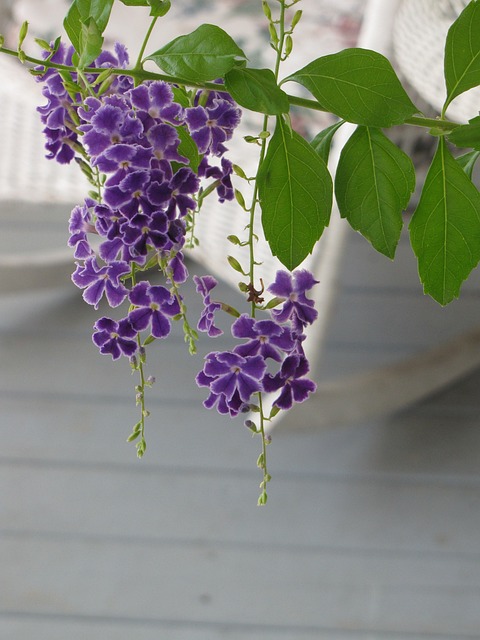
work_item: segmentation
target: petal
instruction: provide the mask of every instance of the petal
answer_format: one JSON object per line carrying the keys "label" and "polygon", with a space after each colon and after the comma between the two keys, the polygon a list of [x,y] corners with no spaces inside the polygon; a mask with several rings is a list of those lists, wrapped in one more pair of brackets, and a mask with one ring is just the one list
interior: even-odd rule
{"label": "petal", "polygon": [[158,311],[153,311],[151,320],[152,326],[152,335],[157,338],[165,338],[170,332],[171,324],[167,317]]}

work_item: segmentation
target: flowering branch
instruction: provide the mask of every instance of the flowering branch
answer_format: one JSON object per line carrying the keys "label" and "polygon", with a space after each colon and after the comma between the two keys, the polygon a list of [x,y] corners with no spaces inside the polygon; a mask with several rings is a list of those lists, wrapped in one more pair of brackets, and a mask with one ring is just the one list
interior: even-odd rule
{"label": "flowering branch", "polygon": [[[444,305],[459,294],[460,285],[480,259],[480,194],[470,178],[480,153],[478,116],[463,125],[446,119],[446,109],[457,96],[480,84],[480,42],[471,35],[480,32],[480,2],[472,0],[450,28],[445,47],[446,100],[439,118],[425,118],[411,101],[387,58],[371,50],[351,49],[317,59],[280,81],[281,63],[292,53],[294,30],[303,13],[294,11],[287,29],[289,11],[301,0],[279,0],[275,17],[267,1],[261,1],[276,59],[272,70],[247,67],[247,56],[227,33],[215,25],[204,25],[145,56],[156,21],[168,13],[170,0],[135,0],[135,5],[150,7],[152,19],[132,69],[124,46],[117,43],[113,52],[103,51],[103,36],[114,0],[95,3],[73,0],[64,24],[71,43],[38,41],[44,58],[31,57],[22,50],[29,24],[22,25],[17,50],[5,47],[0,37],[0,52],[20,59],[42,85],[46,103],[38,108],[46,139],[47,157],[65,165],[75,160],[94,189],[71,212],[68,243],[76,261],[72,279],[95,310],[104,298],[112,309],[127,307],[120,319],[103,316],[96,321],[92,338],[99,351],[115,360],[125,357],[140,380],[135,389],[141,416],[127,440],[135,441],[139,458],[146,452],[146,389],[155,381],[144,373],[148,345],[169,338],[173,322],[181,321],[190,353],[196,352],[197,329],[212,338],[222,334],[215,315],[222,310],[232,317],[231,333],[236,342],[231,350],[209,352],[195,381],[208,392],[204,407],[232,417],[246,415],[245,425],[263,441],[257,464],[263,473],[258,504],[266,504],[268,483],[266,423],[316,391],[303,345],[307,328],[318,316],[308,292],[318,283],[314,275],[299,267],[329,225],[334,191],[340,214],[380,252],[393,259],[403,223],[402,215],[416,184],[412,161],[383,134],[383,129],[405,124],[427,128],[439,143],[419,204],[410,224],[410,235],[425,291]],[[195,219],[209,197],[222,201],[235,199],[248,218],[246,238],[230,235],[226,240],[245,249],[247,267],[231,255],[227,263],[246,280],[239,284],[248,314],[212,297],[217,282],[213,276],[192,276],[204,305],[195,330],[189,322],[182,286],[189,277],[183,250],[196,246]],[[244,139],[260,146],[256,177],[250,178],[227,158],[227,146],[240,122],[241,108],[264,114],[262,132]],[[278,271],[273,282],[257,284],[255,221],[261,208],[264,234],[272,252],[286,268]],[[330,113],[340,119],[309,142],[291,127],[291,106]],[[342,151],[334,180],[327,167],[331,142],[343,121],[357,125]],[[233,173],[254,185],[250,205],[232,182]],[[307,89],[314,99],[292,96],[282,89],[290,81]],[[165,284],[151,284],[148,272],[159,268]],[[473,150],[456,160],[447,144]],[[143,69],[147,59],[160,67],[156,73]],[[266,414],[265,393],[273,399],[271,412]],[[97,250],[91,244],[92,235],[99,241]]]}

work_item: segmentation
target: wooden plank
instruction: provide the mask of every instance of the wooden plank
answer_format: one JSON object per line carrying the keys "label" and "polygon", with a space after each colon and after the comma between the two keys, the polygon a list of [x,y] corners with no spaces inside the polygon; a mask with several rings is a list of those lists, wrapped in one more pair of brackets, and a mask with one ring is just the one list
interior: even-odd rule
{"label": "wooden plank", "polygon": [[55,615],[97,616],[199,623],[285,628],[328,629],[427,634],[450,634],[460,638],[477,633],[480,625],[478,564],[468,560],[463,563],[444,561],[437,563],[419,557],[409,560],[383,557],[377,562],[370,557],[341,556],[318,552],[298,553],[291,549],[284,552],[267,548],[229,549],[202,543],[189,547],[174,543],[164,546],[137,546],[109,540],[71,541],[23,539],[18,536],[3,540],[0,552],[3,579],[0,585],[0,610]]}
{"label": "wooden plank", "polygon": [[[0,467],[0,486],[15,488],[0,497],[4,533],[30,531],[45,534],[122,536],[142,540],[192,540],[207,539],[245,545],[260,541],[313,551],[318,547],[329,549],[358,549],[366,553],[381,551],[462,556],[466,554],[474,562],[479,550],[478,541],[480,513],[471,507],[480,500],[479,478],[412,477],[390,474],[334,474],[300,475],[278,472],[272,459],[273,480],[270,489],[268,510],[255,510],[259,476],[252,463],[249,471],[212,466],[208,469],[190,468],[173,464],[155,468],[138,463],[137,467],[117,465],[82,465],[27,461],[7,462]],[[289,519],[284,518],[288,507]]]}
{"label": "wooden plank", "polygon": [[308,629],[285,627],[268,628],[264,625],[236,625],[225,623],[174,622],[149,620],[138,621],[123,617],[112,620],[99,617],[78,616],[26,615],[12,613],[8,615],[0,615],[0,629],[7,640],[24,640],[29,637],[38,640],[98,640],[154,640],[165,637],[171,640],[237,640],[279,640],[318,640],[320,636],[322,640],[454,640],[470,638],[476,640],[478,635],[465,635],[404,633],[349,630],[329,630],[324,628]]}

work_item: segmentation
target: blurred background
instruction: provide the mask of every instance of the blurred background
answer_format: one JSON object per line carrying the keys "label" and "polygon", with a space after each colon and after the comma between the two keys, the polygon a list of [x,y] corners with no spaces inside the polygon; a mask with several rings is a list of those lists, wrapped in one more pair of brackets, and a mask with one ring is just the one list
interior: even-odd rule
{"label": "blurred background", "polygon": [[[66,245],[68,219],[72,206],[83,198],[84,186],[74,167],[53,167],[42,156],[41,126],[33,109],[44,101],[37,86],[23,69],[0,57],[0,141],[0,431],[0,637],[4,640],[247,640],[457,640],[480,637],[480,428],[480,370],[474,369],[424,400],[391,414],[317,427],[314,415],[308,424],[279,424],[267,453],[272,479],[267,507],[256,508],[260,475],[255,465],[260,443],[237,421],[203,409],[204,391],[196,387],[194,377],[212,344],[201,338],[197,357],[189,356],[179,326],[165,344],[153,345],[148,368],[158,381],[147,397],[152,415],[148,422],[147,453],[142,461],[136,460],[134,447],[125,442],[137,417],[129,365],[100,355],[89,339],[94,321],[105,312],[88,307],[68,278],[74,264]],[[442,309],[422,293],[407,236],[402,237],[395,262],[376,254],[359,234],[348,233],[318,381],[329,380],[398,362],[475,329],[480,321],[478,272],[465,284],[461,299]],[[151,48],[207,22],[218,24],[233,36],[255,65],[270,58],[260,0],[212,0],[207,3],[172,0],[172,10],[157,26]],[[304,10],[285,75],[314,58],[355,45],[367,4],[365,0],[303,0],[298,6]],[[14,48],[20,23],[28,18],[32,34],[48,39],[58,36],[68,3],[57,0],[1,0],[1,30]],[[138,40],[148,22],[148,10],[116,3],[106,40],[109,45],[121,36],[135,57]],[[433,148],[427,138],[398,129],[394,138],[413,153],[420,173],[426,169]],[[307,116],[297,112],[294,125],[312,137],[330,121],[326,115]],[[190,284],[186,294],[191,320],[199,317],[201,303]],[[221,282],[218,298],[240,304],[236,290]],[[435,113],[435,103],[411,85],[411,97]],[[213,346],[218,350],[230,348],[227,324],[225,333]],[[417,0],[417,8],[432,9],[427,0]],[[242,155],[243,146],[232,146],[232,154]],[[26,51],[37,53],[31,38]]]}

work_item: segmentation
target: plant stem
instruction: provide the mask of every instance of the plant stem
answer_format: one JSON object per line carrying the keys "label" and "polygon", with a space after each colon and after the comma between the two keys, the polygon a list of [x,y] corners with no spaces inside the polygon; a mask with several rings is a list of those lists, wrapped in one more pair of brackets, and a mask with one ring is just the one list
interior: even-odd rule
{"label": "plant stem", "polygon": [[[171,84],[215,91],[221,91],[225,88],[220,84],[209,82],[201,82],[165,74],[147,71],[141,68],[126,69],[112,68],[111,73],[115,75],[128,75],[138,81],[151,80],[161,80]],[[438,129],[447,132],[462,124],[442,118],[428,118],[421,116],[413,116],[405,120],[404,124],[432,129]],[[328,113],[331,111],[322,105],[318,101],[287,94],[290,105]],[[78,73],[78,69],[72,66],[59,64],[25,55],[24,60],[36,66]],[[0,52],[18,58],[18,51],[1,47]],[[104,72],[103,68],[98,69],[88,67],[88,73],[97,74]]]}
{"label": "plant stem", "polygon": [[154,16],[150,24],[138,55],[136,63],[134,69],[136,70],[144,68],[142,65],[143,57],[147,44],[152,33],[155,25],[158,19],[158,16]]}

